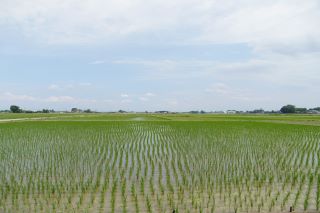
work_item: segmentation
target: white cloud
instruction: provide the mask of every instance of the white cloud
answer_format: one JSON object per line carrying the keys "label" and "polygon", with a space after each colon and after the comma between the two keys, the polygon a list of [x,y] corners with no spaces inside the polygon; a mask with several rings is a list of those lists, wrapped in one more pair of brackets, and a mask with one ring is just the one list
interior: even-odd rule
{"label": "white cloud", "polygon": [[113,103],[114,101],[110,99],[106,99],[101,102],[105,103]]}
{"label": "white cloud", "polygon": [[[21,102],[25,102],[44,103],[95,103],[98,101],[94,99],[86,99],[78,98],[70,96],[51,96],[43,98],[42,97],[38,97],[22,94],[16,94],[9,92],[3,92],[5,93],[0,93],[0,100],[4,102],[16,102],[14,101]],[[106,99],[105,102],[107,102]],[[110,102],[110,100],[107,101]]]}
{"label": "white cloud", "polygon": [[171,100],[167,100],[166,102],[169,108],[174,108],[172,109],[179,110],[177,108],[179,104],[179,101],[175,99],[169,99]]}
{"label": "white cloud", "polygon": [[245,90],[238,89],[234,89],[227,85],[223,83],[216,83],[212,85],[209,88],[205,89],[205,92],[213,94],[218,96],[225,97],[233,99],[238,99],[238,97],[246,97],[246,94],[249,93]]}
{"label": "white cloud", "polygon": [[[201,1],[195,0],[154,0],[150,1],[136,0],[92,0],[88,1],[70,0],[53,0],[49,1],[39,0],[22,1],[18,0],[2,0],[0,10],[0,25],[12,25],[30,39],[47,43],[57,43],[62,44],[107,42],[130,37],[148,34],[152,35],[161,34],[168,36],[172,42],[190,43],[194,42],[215,43],[247,43],[254,47],[257,51],[266,50],[282,51],[289,47],[291,51],[298,50],[310,51],[308,49],[320,48],[320,30],[319,25],[320,15],[319,11],[320,7],[318,0],[303,1],[299,0],[272,0],[268,1],[246,0],[205,0]],[[91,64],[105,63],[103,61],[96,61]]]}
{"label": "white cloud", "polygon": [[121,96],[120,94],[121,98],[128,98],[130,96],[127,94],[121,94]]}
{"label": "white cloud", "polygon": [[3,101],[35,101],[38,99],[34,97],[29,95],[20,95],[14,94],[10,92],[7,92],[0,94],[0,100]]}
{"label": "white cloud", "polygon": [[142,66],[146,68],[146,72],[140,76],[141,80],[155,80],[176,79],[189,79],[197,76],[201,76],[207,69],[215,66],[219,64],[217,61],[203,60],[175,60],[171,59],[149,60],[136,59],[134,60],[119,60],[113,61],[113,63],[122,64],[127,64],[138,65]]}
{"label": "white cloud", "polygon": [[51,90],[58,90],[62,88],[58,85],[56,84],[52,84],[50,85],[49,85],[48,89]]}
{"label": "white cloud", "polygon": [[219,98],[219,96],[225,99],[237,100],[242,101],[264,101],[269,100],[269,97],[265,97],[261,94],[256,95],[254,92],[246,88],[232,88],[228,85],[220,82],[221,83],[216,83],[212,85],[209,88],[205,89],[205,92],[217,95]]}
{"label": "white cloud", "polygon": [[122,101],[121,99],[121,103],[127,104],[128,103],[132,103],[132,99],[123,99]]}
{"label": "white cloud", "polygon": [[222,95],[226,95],[231,93],[231,90],[226,84],[222,83],[217,83],[211,86],[211,87],[206,89],[205,91],[211,93],[216,93]]}
{"label": "white cloud", "polygon": [[73,84],[68,84],[64,86],[64,89],[74,89],[76,86]]}
{"label": "white cloud", "polygon": [[107,63],[103,60],[95,60],[97,61],[93,61],[88,64],[95,65]]}
{"label": "white cloud", "polygon": [[65,103],[76,102],[76,99],[70,96],[52,96],[45,99],[46,102],[52,102],[54,103],[61,102]]}
{"label": "white cloud", "polygon": [[[163,52],[154,54],[149,57],[140,52],[135,57],[142,55],[141,59],[132,59],[131,52],[124,52],[130,55],[124,60],[114,60],[113,64],[129,64],[144,67],[133,75],[142,82],[153,80],[153,82],[168,86],[172,91],[184,90],[180,87],[192,82],[196,92],[203,92],[207,86],[206,92],[219,96],[227,96],[235,100],[255,100],[259,97],[258,93],[264,93],[276,86],[280,91],[274,95],[285,100],[289,97],[299,99],[301,103],[314,100],[320,88],[320,75],[319,71],[320,63],[320,4],[318,0],[272,0],[268,1],[250,0],[155,0],[146,1],[140,0],[92,0],[88,1],[72,0],[2,0],[0,4],[0,29],[11,28],[18,35],[23,36],[31,41],[54,45],[89,45],[97,49],[107,43],[118,44],[123,42],[126,48],[127,43],[144,44],[150,44],[159,47],[164,43],[175,51],[175,47],[193,46],[212,44],[243,44],[253,50],[249,59],[240,61],[233,61],[226,55],[227,62],[217,61],[199,57],[191,58],[187,55],[168,54],[173,58],[163,59]],[[64,102],[88,102],[93,101],[65,95],[67,90],[71,89],[74,96],[81,89],[85,90],[94,85],[88,82],[66,82],[62,83],[52,82],[47,89],[58,92],[47,98],[39,98],[27,95],[1,94],[0,99],[13,100]],[[155,94],[151,93],[138,93],[130,90],[130,95],[118,92],[119,100],[115,103],[126,102],[152,100]],[[106,63],[110,61],[102,55],[88,64],[96,65]],[[291,87],[302,88],[304,94],[296,98],[296,92],[289,91]],[[186,93],[180,95],[195,98],[195,94]],[[169,95],[157,90],[159,96]],[[174,99],[174,102],[181,103],[181,98]],[[168,104],[164,99],[161,104]],[[219,82],[210,86],[211,82]]]}
{"label": "white cloud", "polygon": [[79,83],[75,83],[59,84],[50,84],[48,87],[49,90],[60,91],[73,89],[77,89],[89,87],[93,86],[93,84],[89,82],[77,82]]}
{"label": "white cloud", "polygon": [[147,97],[152,97],[157,96],[153,93],[149,92],[144,95]]}
{"label": "white cloud", "polygon": [[93,84],[88,82],[84,82],[77,84],[82,87],[88,87],[93,86]]}
{"label": "white cloud", "polygon": [[144,97],[139,97],[139,100],[142,101],[148,101],[148,98]]}
{"label": "white cloud", "polygon": [[[271,54],[266,54],[262,57],[251,58],[247,60],[226,62],[207,60],[129,60],[118,61],[118,63],[138,64],[146,68],[146,72],[142,72],[141,79],[146,80],[168,80],[183,81],[194,80],[204,81],[211,78],[217,81],[233,81],[237,84],[250,81],[265,86],[272,84],[280,85],[284,87],[287,85],[310,87],[318,88],[318,84],[315,84],[316,81],[320,81],[320,73],[318,69],[320,65],[320,53],[314,52],[302,53],[295,55],[286,55],[273,53]],[[254,88],[257,90],[265,90],[258,85]]]}
{"label": "white cloud", "polygon": [[139,100],[145,102],[150,100],[148,99],[150,99],[156,96],[154,93],[148,92],[143,95],[144,96],[139,97]]}

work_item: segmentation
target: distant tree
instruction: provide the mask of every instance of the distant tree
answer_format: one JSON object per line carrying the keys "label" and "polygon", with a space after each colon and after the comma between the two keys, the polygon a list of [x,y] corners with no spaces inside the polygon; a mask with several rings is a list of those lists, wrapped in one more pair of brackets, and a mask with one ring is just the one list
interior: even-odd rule
{"label": "distant tree", "polygon": [[320,111],[320,107],[316,107],[311,110],[315,110]]}
{"label": "distant tree", "polygon": [[51,111],[48,109],[44,109],[43,108],[42,113],[49,113]]}
{"label": "distant tree", "polygon": [[126,113],[126,111],[122,110],[117,111],[120,113]]}
{"label": "distant tree", "polygon": [[13,113],[22,113],[22,109],[20,109],[20,107],[15,105],[11,105],[10,107],[10,111]]}
{"label": "distant tree", "polygon": [[72,113],[76,113],[80,111],[79,110],[78,108],[72,108],[71,111]]}
{"label": "distant tree", "polygon": [[91,113],[93,112],[89,109],[87,109],[83,111],[85,112],[83,113]]}
{"label": "distant tree", "polygon": [[194,111],[190,111],[189,113],[194,114],[198,114],[200,112],[198,111],[192,110]]}
{"label": "distant tree", "polygon": [[279,111],[272,110],[268,112],[269,111],[265,112],[268,113],[275,114],[281,112]]}
{"label": "distant tree", "polygon": [[295,112],[298,113],[307,113],[307,108],[296,108]]}
{"label": "distant tree", "polygon": [[283,106],[280,110],[280,112],[285,113],[295,113],[296,111],[296,107],[293,105],[285,105],[287,106]]}
{"label": "distant tree", "polygon": [[259,114],[264,113],[264,110],[262,109],[256,109],[251,112],[249,113],[254,113]]}

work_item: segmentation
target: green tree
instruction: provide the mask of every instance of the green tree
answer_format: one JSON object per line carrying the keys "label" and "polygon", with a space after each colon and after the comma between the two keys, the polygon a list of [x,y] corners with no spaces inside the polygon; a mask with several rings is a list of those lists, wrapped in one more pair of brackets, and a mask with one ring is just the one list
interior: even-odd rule
{"label": "green tree", "polygon": [[280,112],[285,113],[295,113],[296,111],[296,107],[293,105],[289,105],[291,104],[284,106],[280,109]]}
{"label": "green tree", "polygon": [[21,113],[22,111],[23,110],[19,108],[21,107],[15,105],[11,105],[10,107],[10,111],[13,113]]}
{"label": "green tree", "polygon": [[42,113],[49,113],[51,111],[48,109],[44,109],[43,108]]}
{"label": "green tree", "polygon": [[295,112],[296,110],[296,113],[307,113],[307,108],[296,108]]}
{"label": "green tree", "polygon": [[76,113],[80,111],[79,110],[78,108],[72,108],[71,111],[72,113]]}

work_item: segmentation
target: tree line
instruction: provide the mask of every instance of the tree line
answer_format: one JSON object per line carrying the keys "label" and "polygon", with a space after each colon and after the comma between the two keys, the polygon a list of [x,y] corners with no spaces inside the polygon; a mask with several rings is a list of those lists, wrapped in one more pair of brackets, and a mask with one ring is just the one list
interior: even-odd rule
{"label": "tree line", "polygon": [[296,113],[300,114],[309,113],[315,112],[313,113],[319,112],[320,114],[320,107],[310,108],[311,109],[303,108],[299,108],[294,105],[289,104],[287,105],[282,107],[280,110],[281,113],[286,113],[284,114],[291,113]]}
{"label": "tree line", "polygon": [[36,111],[29,110],[25,110],[16,105],[11,105],[10,108],[10,112],[15,113],[52,113],[56,112],[52,109],[44,109]]}
{"label": "tree line", "polygon": [[[262,109],[250,111],[247,111],[246,113],[254,113],[258,114],[263,113],[274,113],[293,114],[293,113],[300,114],[308,114],[306,113],[315,114],[320,114],[320,107],[310,108],[309,109],[296,107],[297,106],[289,104],[284,106],[278,111],[273,111],[269,112]],[[5,110],[1,112],[21,113],[55,113],[55,110],[51,109],[44,109],[36,111],[29,110],[25,110],[16,105],[11,105],[9,110]],[[76,108],[72,108],[70,111],[66,111],[64,112],[79,113],[93,113],[95,112],[89,109],[84,110]],[[188,113],[198,114],[198,113],[202,114],[206,113],[206,112],[202,110],[200,111],[191,111]],[[245,113],[246,112],[238,111],[240,112],[238,113]],[[126,112],[121,110],[120,110],[119,112]],[[158,111],[161,112],[163,111]]]}
{"label": "tree line", "polygon": [[[20,107],[16,105],[11,105],[10,108],[10,110],[6,110],[2,112],[20,113],[55,113],[55,110],[51,109],[44,109],[36,111],[29,110],[25,110]],[[92,113],[93,111],[89,109],[83,110],[77,108],[73,108],[68,112],[76,113]],[[65,111],[67,112],[69,111]]]}

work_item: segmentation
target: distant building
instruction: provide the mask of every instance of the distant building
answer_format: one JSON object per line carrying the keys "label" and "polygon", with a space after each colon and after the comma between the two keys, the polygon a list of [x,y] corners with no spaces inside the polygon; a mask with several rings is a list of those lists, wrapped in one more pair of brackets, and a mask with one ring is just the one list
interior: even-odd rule
{"label": "distant building", "polygon": [[73,113],[81,113],[83,111],[80,109],[76,108],[72,108],[71,111]]}
{"label": "distant building", "polygon": [[226,113],[229,114],[236,114],[238,112],[235,110],[227,110]]}
{"label": "distant building", "polygon": [[199,112],[200,111],[191,110],[193,111],[189,111],[189,113],[194,114],[198,114]]}
{"label": "distant building", "polygon": [[214,111],[209,113],[213,114],[225,114],[225,112],[223,111]]}
{"label": "distant building", "polygon": [[307,114],[320,114],[320,111],[314,110],[307,110]]}
{"label": "distant building", "polygon": [[252,111],[247,112],[250,113],[259,114],[263,114],[266,112],[262,109],[256,109]]}
{"label": "distant building", "polygon": [[168,111],[157,111],[154,113],[167,114],[170,112]]}

